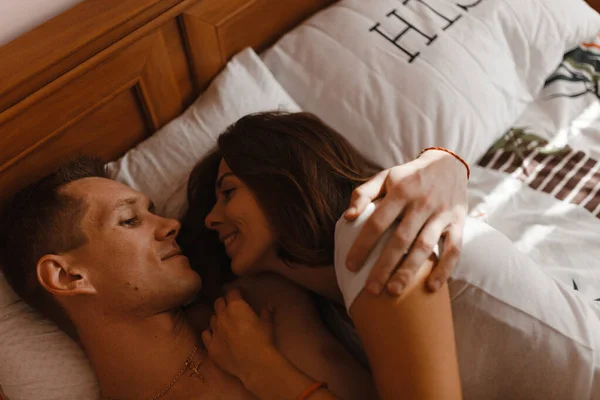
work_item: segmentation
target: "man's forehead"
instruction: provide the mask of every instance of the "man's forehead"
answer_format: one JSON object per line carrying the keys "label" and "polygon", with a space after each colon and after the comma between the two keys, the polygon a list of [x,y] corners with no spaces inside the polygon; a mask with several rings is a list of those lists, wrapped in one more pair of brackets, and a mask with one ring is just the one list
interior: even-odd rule
{"label": "man's forehead", "polygon": [[97,177],[90,177],[81,179],[71,182],[64,187],[70,194],[85,195],[100,195],[108,191],[117,192],[127,192],[130,194],[135,191],[129,187],[117,181],[105,178]]}
{"label": "man's forehead", "polygon": [[119,202],[127,198],[145,198],[143,194],[119,182],[105,178],[93,177],[82,179],[72,182],[65,186],[65,192],[74,197],[83,199],[93,208],[100,207],[98,208],[112,207]]}

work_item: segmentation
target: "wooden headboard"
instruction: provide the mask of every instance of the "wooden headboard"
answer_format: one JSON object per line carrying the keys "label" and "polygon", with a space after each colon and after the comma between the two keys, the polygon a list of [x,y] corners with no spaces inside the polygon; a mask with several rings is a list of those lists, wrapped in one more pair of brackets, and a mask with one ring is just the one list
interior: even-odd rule
{"label": "wooden headboard", "polygon": [[198,96],[232,56],[249,45],[260,52],[298,23],[335,0],[87,0],[0,49],[0,205],[20,188],[41,177],[68,159],[80,154],[94,154],[108,161],[118,157],[179,114]]}

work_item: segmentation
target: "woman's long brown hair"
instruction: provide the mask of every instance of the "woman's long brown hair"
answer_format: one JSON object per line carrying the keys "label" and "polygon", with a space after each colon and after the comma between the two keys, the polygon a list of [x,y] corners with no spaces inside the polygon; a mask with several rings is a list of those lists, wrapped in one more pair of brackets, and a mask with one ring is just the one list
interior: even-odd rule
{"label": "woman's long brown hair", "polygon": [[190,176],[188,187],[188,210],[184,217],[179,241],[194,268],[201,274],[203,281],[203,295],[211,300],[220,295],[220,287],[234,278],[223,246],[218,240],[217,234],[205,228],[205,220],[216,201],[215,186],[220,160],[224,159],[234,174],[252,190],[275,232],[279,257],[285,262],[315,267],[333,264],[335,224],[349,205],[353,189],[382,169],[361,155],[347,140],[312,114],[298,113],[269,112],[249,115],[240,119],[219,136],[217,147],[195,166]]}

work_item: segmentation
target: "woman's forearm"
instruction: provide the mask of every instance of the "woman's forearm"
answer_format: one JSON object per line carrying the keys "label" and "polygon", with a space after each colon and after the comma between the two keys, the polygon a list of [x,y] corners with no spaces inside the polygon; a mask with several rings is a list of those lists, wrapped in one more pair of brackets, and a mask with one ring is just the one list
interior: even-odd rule
{"label": "woman's forearm", "polygon": [[[247,376],[241,377],[241,379],[246,388],[261,400],[299,399],[306,389],[312,386],[316,381],[305,374],[292,364],[285,356],[275,349],[260,355],[260,361]],[[325,388],[320,388],[310,395],[306,400],[340,400]]]}

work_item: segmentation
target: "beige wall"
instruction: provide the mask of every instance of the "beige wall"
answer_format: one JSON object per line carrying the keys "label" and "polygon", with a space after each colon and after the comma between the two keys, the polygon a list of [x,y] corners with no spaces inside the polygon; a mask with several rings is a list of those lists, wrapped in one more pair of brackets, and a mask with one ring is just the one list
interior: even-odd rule
{"label": "beige wall", "polygon": [[84,0],[0,0],[0,47],[24,33],[38,26],[76,4]]}

